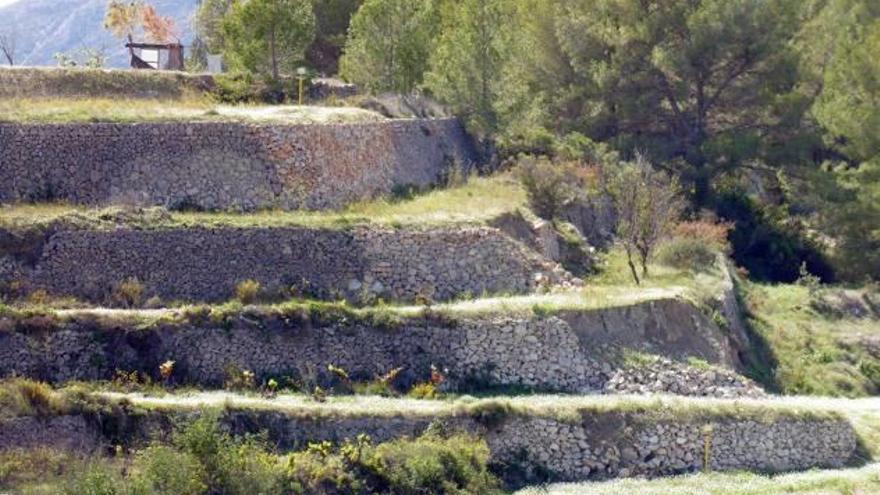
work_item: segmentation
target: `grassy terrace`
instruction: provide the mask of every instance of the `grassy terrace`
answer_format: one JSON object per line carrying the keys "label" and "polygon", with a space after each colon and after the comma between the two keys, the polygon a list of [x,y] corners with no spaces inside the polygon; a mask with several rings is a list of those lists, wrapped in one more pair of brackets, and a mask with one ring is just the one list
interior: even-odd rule
{"label": "grassy terrace", "polygon": [[[0,229],[25,230],[60,221],[89,228],[114,228],[121,224],[141,228],[239,227],[279,227],[292,226],[342,228],[361,223],[369,223],[387,226],[414,225],[430,226],[451,223],[475,223],[487,221],[501,214],[526,207],[526,194],[517,181],[508,174],[491,178],[472,178],[463,186],[434,190],[407,200],[375,200],[358,203],[339,211],[282,211],[270,210],[246,214],[214,212],[158,212],[153,209],[141,211],[122,208],[96,209],[66,204],[19,204],[0,207]],[[489,205],[484,198],[494,198]]]}
{"label": "grassy terrace", "polygon": [[809,397],[793,397],[773,399],[739,399],[735,400],[677,397],[673,396],[529,395],[506,397],[478,398],[467,396],[452,396],[445,400],[426,400],[358,395],[328,398],[325,402],[317,402],[305,395],[282,395],[272,399],[221,392],[189,392],[157,396],[97,392],[98,396],[113,400],[125,399],[142,408],[156,410],[199,409],[217,407],[236,410],[279,411],[295,416],[361,417],[366,416],[392,417],[397,416],[451,416],[493,410],[522,415],[551,417],[563,420],[579,421],[580,413],[640,413],[659,420],[668,419],[727,417],[769,421],[782,417],[801,418],[839,418],[850,414],[873,415],[880,419],[880,399],[845,400],[819,399]]}
{"label": "grassy terrace", "polygon": [[255,392],[246,394],[221,391],[198,391],[194,390],[166,391],[159,389],[146,393],[122,393],[110,391],[97,383],[74,384],[58,389],[20,379],[0,380],[0,417],[8,417],[75,413],[91,404],[109,405],[123,400],[140,409],[169,412],[216,408],[244,411],[275,411],[298,417],[432,417],[476,414],[492,411],[499,413],[549,417],[565,421],[579,421],[581,413],[639,413],[658,420],[667,419],[729,417],[768,422],[781,417],[808,419],[855,417],[876,421],[880,418],[880,399],[826,399],[811,397],[782,397],[770,399],[714,399],[671,396],[538,395],[477,397],[457,395],[446,395],[434,400],[368,395],[329,396],[320,402],[305,394],[281,394],[272,399],[263,398]]}
{"label": "grassy terrace", "polygon": [[780,495],[787,494],[810,495],[864,495],[880,493],[880,465],[872,464],[856,469],[814,471],[774,476],[746,473],[711,473],[652,480],[622,480],[599,483],[558,484],[521,490],[515,495],[628,495],[632,494],[647,495]]}
{"label": "grassy terrace", "polygon": [[158,100],[143,99],[135,100],[100,98],[14,98],[0,100],[0,123],[60,124],[71,123],[146,123],[169,122],[228,122],[294,124],[329,124],[375,122],[386,120],[382,115],[365,109],[339,107],[295,106],[220,105],[205,99],[196,98],[179,100]]}
{"label": "grassy terrace", "polygon": [[70,298],[59,299],[40,304],[34,304],[27,301],[0,305],[0,318],[4,317],[11,321],[24,321],[39,315],[49,315],[61,324],[68,320],[80,320],[87,319],[95,324],[130,325],[139,328],[148,328],[153,325],[168,324],[219,322],[245,314],[251,318],[261,316],[268,317],[290,315],[306,316],[318,321],[333,321],[339,318],[368,322],[383,327],[405,325],[405,319],[437,315],[449,317],[482,317],[496,315],[530,317],[542,317],[563,311],[587,311],[629,306],[654,300],[684,297],[685,290],[681,288],[657,288],[634,291],[626,287],[590,287],[580,290],[549,294],[502,297],[491,297],[433,305],[429,307],[412,305],[384,305],[355,307],[343,302],[296,300],[272,304],[246,306],[237,301],[216,305],[193,305],[171,303],[170,307],[158,309],[128,309],[94,308]]}
{"label": "grassy terrace", "polygon": [[15,67],[1,66],[0,71],[0,99],[19,98],[41,98],[63,97],[70,98],[93,97],[114,97],[128,99],[146,98],[151,99],[161,98],[176,100],[196,97],[207,89],[206,80],[201,76],[172,71],[141,71],[102,69],[47,67]]}
{"label": "grassy terrace", "polygon": [[751,326],[766,343],[776,364],[773,378],[781,392],[788,394],[809,394],[856,397],[877,394],[880,390],[880,355],[864,342],[880,340],[880,319],[869,311],[862,315],[846,314],[846,304],[840,304],[840,312],[835,306],[822,303],[848,293],[842,289],[826,288],[812,294],[807,287],[795,285],[775,285],[747,284],[745,288],[745,302],[749,311]]}

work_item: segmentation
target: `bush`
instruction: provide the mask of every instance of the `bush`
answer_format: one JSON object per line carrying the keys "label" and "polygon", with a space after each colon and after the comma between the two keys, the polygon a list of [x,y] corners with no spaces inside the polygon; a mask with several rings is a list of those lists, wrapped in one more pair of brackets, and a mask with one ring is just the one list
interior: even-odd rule
{"label": "bush", "polygon": [[570,167],[555,164],[548,159],[527,157],[519,162],[519,178],[526,191],[530,206],[538,216],[550,220],[556,218],[561,212],[564,206],[574,200],[577,195],[577,190],[573,185],[575,181]]}
{"label": "bush", "polygon": [[131,308],[140,306],[144,292],[144,285],[135,278],[128,278],[115,287],[111,296],[111,299],[114,305],[122,306],[127,308]]}
{"label": "bush", "polygon": [[427,434],[414,440],[405,439],[388,442],[380,445],[367,455],[366,464],[374,474],[385,482],[389,492],[403,494],[482,494],[501,493],[499,480],[488,471],[489,450],[487,444],[470,435],[464,434],[442,437],[438,435]]}
{"label": "bush", "polygon": [[254,373],[248,370],[244,370],[237,366],[233,365],[226,366],[226,379],[224,383],[224,388],[233,391],[245,391],[254,390],[256,387],[256,378]]}
{"label": "bush", "polygon": [[236,297],[242,304],[253,304],[258,298],[261,291],[261,284],[257,281],[250,279],[238,283],[235,290]]}
{"label": "bush", "polygon": [[500,482],[488,469],[489,449],[485,442],[469,434],[447,436],[440,433],[427,433],[416,439],[400,439],[375,446],[371,445],[368,437],[360,436],[356,442],[347,442],[338,449],[328,442],[310,445],[309,451],[293,454],[290,458],[288,472],[294,494],[345,494],[368,493],[407,494],[487,494],[500,493]]}
{"label": "bush", "polygon": [[168,446],[155,445],[139,452],[136,456],[132,466],[133,473],[131,495],[161,495],[165,494],[188,495],[198,495],[204,493],[207,488],[204,482],[206,476],[203,466],[193,455],[180,452]]}
{"label": "bush", "polygon": [[228,73],[224,74],[219,74],[214,76],[215,87],[213,91],[214,96],[219,102],[236,104],[237,103],[255,102],[259,100],[259,92],[256,88],[256,83],[252,75],[248,73]]}
{"label": "bush", "polygon": [[64,491],[65,495],[115,495],[123,493],[123,489],[120,478],[106,466],[98,462],[89,465],[80,472],[74,474],[71,479],[66,485]]}
{"label": "bush", "polygon": [[282,471],[274,456],[270,453],[264,441],[254,437],[239,439],[234,438],[220,427],[216,414],[206,414],[178,431],[173,441],[177,448],[198,460],[204,468],[207,483],[212,493],[222,493],[226,495],[243,495],[281,493]]}
{"label": "bush", "polygon": [[230,448],[221,451],[219,462],[221,483],[213,487],[215,492],[227,495],[267,495],[284,493],[284,470],[277,456],[271,453],[262,439],[252,437],[241,440],[235,440]]}
{"label": "bush", "polygon": [[417,399],[435,399],[439,398],[441,394],[437,389],[437,386],[433,383],[428,382],[416,384],[409,392],[407,396]]}
{"label": "bush", "polygon": [[691,270],[697,272],[704,272],[710,270],[715,264],[718,251],[709,244],[695,238],[683,237],[676,237],[663,243],[658,250],[656,258],[659,263],[668,266],[681,269]]}
{"label": "bush", "polygon": [[682,222],[675,226],[674,233],[676,237],[695,239],[706,243],[720,250],[727,252],[729,249],[728,237],[730,232],[734,227],[732,223],[714,222],[703,220],[689,221]]}
{"label": "bush", "polygon": [[326,455],[313,451],[294,453],[290,456],[288,471],[289,485],[293,494],[298,495],[347,494],[353,494],[366,493],[364,481],[360,479],[352,469],[347,459],[339,455]]}

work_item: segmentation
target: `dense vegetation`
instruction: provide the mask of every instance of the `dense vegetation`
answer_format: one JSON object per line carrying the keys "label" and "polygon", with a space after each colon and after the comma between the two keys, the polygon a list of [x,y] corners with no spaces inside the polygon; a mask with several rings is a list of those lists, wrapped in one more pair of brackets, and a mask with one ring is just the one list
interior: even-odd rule
{"label": "dense vegetation", "polygon": [[470,435],[446,432],[439,426],[419,437],[374,444],[366,434],[339,445],[326,442],[312,444],[302,451],[283,456],[273,450],[264,436],[234,437],[225,430],[214,413],[207,413],[194,421],[179,425],[168,444],[155,443],[131,452],[119,451],[116,457],[82,458],[72,453],[50,449],[10,450],[0,453],[0,487],[13,489],[16,493],[91,494],[113,495],[290,494],[344,494],[367,493],[398,494],[486,494],[501,493],[501,483],[488,469],[489,451],[484,441]]}
{"label": "dense vegetation", "polygon": [[[315,54],[314,44],[337,47],[321,53],[341,53],[340,74],[371,92],[426,92],[465,118],[476,135],[496,144],[502,159],[528,153],[592,164],[608,159],[598,147],[628,161],[641,154],[656,167],[675,176],[691,200],[692,213],[709,211],[736,224],[731,236],[736,261],[759,280],[795,281],[802,265],[823,279],[858,282],[880,278],[880,102],[880,64],[873,55],[880,47],[880,6],[870,0],[677,0],[667,1],[609,0],[582,2],[567,0],[352,0],[314,9],[317,29],[290,27],[312,42],[307,54]],[[228,17],[240,9],[219,8],[235,2],[216,0],[203,3],[204,38],[223,45],[236,61],[236,48],[247,33],[229,29]],[[337,65],[305,56],[301,62],[324,71]],[[305,8],[310,1],[291,0],[277,3]],[[234,64],[234,68],[261,71],[255,64]],[[349,34],[342,47],[343,25]]]}

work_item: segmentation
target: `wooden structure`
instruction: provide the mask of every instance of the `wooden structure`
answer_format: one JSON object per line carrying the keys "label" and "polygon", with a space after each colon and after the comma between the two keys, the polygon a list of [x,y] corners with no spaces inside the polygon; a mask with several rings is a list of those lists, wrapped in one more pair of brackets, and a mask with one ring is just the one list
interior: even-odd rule
{"label": "wooden structure", "polygon": [[125,45],[129,50],[131,58],[131,67],[136,69],[159,70],[167,70],[180,71],[184,70],[184,48],[182,44],[176,43],[165,44],[145,43],[138,43],[130,42]]}

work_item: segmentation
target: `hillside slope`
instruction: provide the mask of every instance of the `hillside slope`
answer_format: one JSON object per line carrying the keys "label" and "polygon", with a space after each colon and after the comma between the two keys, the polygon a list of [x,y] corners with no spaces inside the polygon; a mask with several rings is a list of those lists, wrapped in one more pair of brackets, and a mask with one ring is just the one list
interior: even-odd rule
{"label": "hillside slope", "polygon": [[[55,65],[54,54],[86,48],[104,49],[109,57],[107,67],[127,67],[126,53],[122,43],[103,28],[103,21],[107,0],[19,0],[10,4],[0,3],[0,33],[11,33],[16,39],[16,65]],[[198,0],[153,0],[153,4],[161,14],[174,17],[183,37],[183,44],[188,44],[192,37],[192,17]]]}

